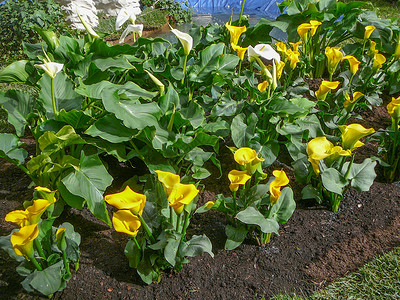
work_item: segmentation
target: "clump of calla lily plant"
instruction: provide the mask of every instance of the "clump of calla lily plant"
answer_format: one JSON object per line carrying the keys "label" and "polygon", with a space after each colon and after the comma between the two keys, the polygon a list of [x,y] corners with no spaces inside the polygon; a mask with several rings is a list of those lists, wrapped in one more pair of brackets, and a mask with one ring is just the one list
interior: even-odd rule
{"label": "clump of calla lily plant", "polygon": [[39,292],[46,296],[50,296],[56,292],[64,289],[71,276],[70,264],[74,263],[77,270],[80,256],[79,246],[80,242],[80,235],[74,231],[73,226],[68,223],[64,223],[57,227],[52,226],[55,219],[54,213],[56,199],[54,196],[56,192],[43,187],[36,187],[35,190],[34,200],[25,203],[25,210],[16,210],[9,212],[5,217],[5,221],[15,223],[19,228],[13,230],[9,236],[0,237],[0,247],[4,250],[14,259],[21,264],[16,269],[19,275],[25,277],[21,284],[26,291],[31,292]]}
{"label": "clump of calla lily plant", "polygon": [[119,232],[127,234],[130,238],[125,249],[125,254],[128,258],[130,267],[135,268],[144,282],[148,284],[160,281],[162,270],[169,270],[180,271],[183,264],[188,262],[187,257],[197,256],[206,251],[213,257],[211,241],[204,235],[199,236],[194,235],[188,240],[186,232],[195,209],[199,191],[194,184],[182,183],[179,175],[168,172],[157,170],[158,182],[151,176],[147,177],[144,193],[137,193],[128,186],[121,192],[104,196],[106,202],[118,209],[113,215],[112,221],[114,229]]}
{"label": "clump of calla lily plant", "polygon": [[[376,176],[374,169],[376,165],[376,161],[370,158],[365,159],[361,164],[354,163],[356,149],[364,145],[360,139],[375,132],[373,128],[366,129],[361,124],[351,124],[349,125],[339,125],[341,136],[341,145],[332,143],[326,136],[321,136],[311,139],[308,143],[306,149],[307,156],[294,163],[296,176],[299,181],[309,184],[302,189],[303,199],[316,199],[320,204],[326,200],[333,211],[336,212],[345,193],[351,186],[359,191],[368,191]],[[307,167],[311,165],[311,168]]]}
{"label": "clump of calla lily plant", "polygon": [[204,212],[211,209],[220,211],[226,214],[230,224],[226,226],[227,240],[224,247],[229,250],[233,249],[239,246],[247,236],[255,238],[259,245],[263,245],[269,242],[272,234],[278,234],[279,224],[285,224],[293,213],[296,205],[293,198],[293,192],[289,186],[288,188],[289,180],[286,174],[283,170],[277,170],[273,171],[274,178],[271,178],[267,184],[260,184],[260,181],[265,180],[267,175],[262,170],[261,163],[264,159],[258,156],[255,150],[247,147],[243,147],[234,151],[234,160],[240,165],[240,170],[231,170],[228,175],[232,197],[226,197],[221,194],[217,195],[217,199],[207,203],[198,209],[198,212]]}

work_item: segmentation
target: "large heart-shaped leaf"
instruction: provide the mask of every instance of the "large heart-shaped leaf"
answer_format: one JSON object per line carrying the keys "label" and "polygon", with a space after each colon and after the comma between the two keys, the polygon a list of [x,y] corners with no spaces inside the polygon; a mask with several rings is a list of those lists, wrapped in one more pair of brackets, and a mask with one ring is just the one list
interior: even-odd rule
{"label": "large heart-shaped leaf", "polygon": [[19,165],[23,164],[28,154],[26,150],[19,147],[21,143],[19,141],[18,137],[12,134],[4,133],[0,133],[0,157],[10,160],[14,163],[18,165]]}
{"label": "large heart-shaped leaf", "polygon": [[96,154],[87,156],[82,150],[80,161],[80,167],[75,169],[76,170],[61,180],[70,193],[81,197],[87,201],[88,207],[95,216],[106,223],[111,226],[111,222],[108,214],[103,196],[105,190],[112,182],[113,178],[109,174],[99,158]]}
{"label": "large heart-shaped leaf", "polygon": [[258,225],[263,233],[274,233],[278,234],[279,226],[279,225],[275,219],[269,218],[265,218],[255,207],[249,206],[244,210],[238,213],[236,216],[237,219],[242,222],[249,225]]}

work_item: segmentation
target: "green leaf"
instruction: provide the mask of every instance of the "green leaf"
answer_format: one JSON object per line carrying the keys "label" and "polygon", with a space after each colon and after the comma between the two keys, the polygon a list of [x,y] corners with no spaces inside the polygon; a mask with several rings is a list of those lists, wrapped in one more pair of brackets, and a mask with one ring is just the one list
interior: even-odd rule
{"label": "green leaf", "polygon": [[102,94],[102,98],[104,106],[107,111],[114,113],[117,118],[123,121],[124,125],[132,129],[136,129],[140,130],[146,127],[151,126],[159,127],[158,123],[158,119],[160,118],[161,111],[157,104],[153,102],[151,103],[145,103],[143,104],[138,101],[130,100],[124,100],[120,99],[117,91],[113,92],[109,90],[104,90]]}
{"label": "green leaf", "polygon": [[248,231],[245,226],[240,226],[237,228],[230,225],[226,225],[225,232],[227,236],[227,239],[225,245],[225,250],[232,250],[236,248],[241,244],[242,244],[248,232]]}
{"label": "green leaf", "polygon": [[29,74],[26,70],[28,61],[24,60],[20,60],[22,61],[18,61],[14,62],[5,68],[1,70],[0,71],[0,83],[26,83],[30,75]]}
{"label": "green leaf", "polygon": [[256,123],[257,124],[258,117],[253,113],[252,113],[246,122],[244,114],[240,114],[235,117],[232,121],[231,127],[232,137],[235,146],[239,148],[249,146],[249,142],[254,136]]}
{"label": "green leaf", "polygon": [[41,271],[36,271],[29,275],[21,284],[24,286],[28,285],[32,288],[44,295],[49,296],[53,294],[58,291],[62,285],[62,277],[63,261],[59,262]]}
{"label": "green leaf", "polygon": [[112,182],[113,178],[108,173],[102,162],[96,154],[87,156],[82,150],[80,161],[80,167],[78,168],[72,173],[61,180],[70,193],[81,197],[87,201],[88,207],[93,214],[95,216],[110,226],[112,225],[108,214],[103,196],[105,190]]}
{"label": "green leaf", "polygon": [[[63,72],[59,72],[54,79],[54,92],[57,111],[64,109],[67,111],[74,110],[72,109],[80,110],[83,99],[84,98],[75,92],[75,85],[72,80],[67,77]],[[47,115],[52,116],[54,115],[52,103],[51,83],[51,79],[48,75],[43,75],[43,77],[39,80],[38,84],[41,88],[39,99],[42,103]]]}
{"label": "green leaf", "polygon": [[345,186],[349,183],[348,182],[344,177],[343,175],[339,173],[336,169],[330,168],[329,168],[322,172],[321,173],[321,178],[323,185],[328,191],[341,195]]}
{"label": "green leaf", "polygon": [[172,235],[167,239],[167,244],[165,247],[164,252],[164,256],[168,263],[169,263],[174,267],[176,263],[176,258],[181,240],[181,235],[177,233],[176,233]]}
{"label": "green leaf", "polygon": [[85,203],[85,199],[82,198],[69,192],[68,190],[62,182],[57,182],[57,188],[62,198],[66,203],[68,205],[72,207],[80,210],[83,209]]}
{"label": "green leaf", "polygon": [[47,45],[50,51],[54,51],[59,45],[59,41],[57,36],[55,32],[49,30],[45,30],[39,27],[35,26],[34,28],[39,34],[40,35]]}
{"label": "green leaf", "polygon": [[98,120],[84,132],[84,133],[94,137],[99,137],[112,143],[119,143],[128,141],[132,140],[137,133],[137,131],[126,127],[122,124],[122,121],[118,119],[112,114],[109,114],[104,117]]}
{"label": "green leaf", "polygon": [[287,187],[285,187],[282,191],[277,203],[274,204],[271,209],[270,216],[275,219],[278,223],[283,224],[285,224],[292,215],[296,207],[296,203],[293,198],[293,192],[291,188]]}
{"label": "green leaf", "polygon": [[238,213],[236,216],[237,219],[242,222],[249,225],[258,225],[263,233],[274,233],[278,234],[279,225],[275,219],[269,218],[265,218],[256,208],[249,206],[244,210]]}
{"label": "green leaf", "polygon": [[211,72],[215,70],[218,63],[218,58],[223,52],[225,46],[222,42],[218,44],[213,44],[207,47],[200,52],[200,61],[199,68],[195,72],[191,72],[189,75],[190,80],[196,82],[203,82],[209,75],[210,77]]}
{"label": "green leaf", "polygon": [[150,258],[147,256],[145,256],[142,261],[138,264],[137,271],[142,280],[147,284],[151,284],[154,280],[154,282],[159,281],[160,277],[160,274],[158,270],[154,268],[150,261]]}
{"label": "green leaf", "polygon": [[14,250],[13,247],[13,246],[10,240],[12,233],[17,231],[20,229],[14,229],[9,235],[5,236],[0,236],[0,248],[2,249],[9,254],[10,257],[18,262],[21,262],[26,261],[24,257],[21,255],[17,255]]}
{"label": "green leaf", "polygon": [[38,142],[40,150],[42,150],[42,154],[48,153],[52,153],[65,148],[72,145],[83,144],[87,143],[81,137],[80,135],[75,133],[75,131],[73,127],[69,125],[66,125],[60,129],[57,133],[51,131],[47,131],[39,137]]}
{"label": "green leaf", "polygon": [[109,69],[114,72],[117,71],[122,71],[120,72],[127,70],[135,69],[135,68],[128,60],[125,56],[121,56],[116,58],[117,57],[98,58],[93,60],[93,63],[103,72]]}
{"label": "green leaf", "polygon": [[26,158],[28,154],[26,150],[18,147],[22,144],[20,143],[18,137],[12,134],[6,133],[0,133],[0,157],[2,157],[10,160],[14,163],[18,165],[22,165],[25,161],[25,157]]}
{"label": "green leaf", "polygon": [[218,57],[218,62],[216,68],[218,72],[222,75],[232,76],[234,73],[236,67],[240,60],[238,56],[236,55],[226,54]]}
{"label": "green leaf", "polygon": [[168,111],[175,109],[180,109],[180,104],[179,95],[170,82],[166,93],[158,99],[159,104],[162,114],[164,114]]}
{"label": "green leaf", "polygon": [[315,199],[320,205],[323,201],[323,195],[321,195],[320,191],[316,188],[311,185],[306,185],[302,190],[302,199]]}
{"label": "green leaf", "polygon": [[132,268],[137,268],[141,258],[141,252],[139,248],[137,246],[135,242],[131,239],[129,239],[125,247],[124,251],[125,255],[128,259],[129,263],[129,266]]}
{"label": "green leaf", "polygon": [[[372,160],[371,158],[367,158],[360,164],[353,163],[350,172],[348,179],[351,180],[351,186],[360,192],[368,191],[373,183],[376,177],[375,168],[377,162]],[[344,165],[344,169],[348,169],[348,162]]]}
{"label": "green leaf", "polygon": [[24,130],[28,120],[29,116],[32,112],[34,105],[35,100],[31,95],[22,91],[14,90],[9,90],[6,92],[0,92],[0,105],[7,111],[8,115],[8,122],[13,125],[15,129],[18,136],[22,136],[24,134]]}
{"label": "green leaf", "polygon": [[85,129],[87,128],[89,123],[93,119],[88,115],[87,115],[81,110],[74,110],[68,111],[68,112],[63,109],[59,112],[58,116],[57,121],[63,122],[67,124],[72,126],[75,130],[81,129]]}
{"label": "green leaf", "polygon": [[192,257],[199,256],[203,253],[208,253],[212,257],[214,257],[214,254],[212,252],[212,244],[208,237],[204,234],[200,236],[196,235],[193,235],[191,239],[189,241],[185,242],[180,252],[181,256],[186,257]]}
{"label": "green leaf", "polygon": [[196,129],[202,125],[205,121],[205,112],[203,108],[195,101],[190,101],[188,106],[180,109],[179,111],[176,111],[176,116],[174,117],[180,117],[185,120],[188,120],[194,129]]}

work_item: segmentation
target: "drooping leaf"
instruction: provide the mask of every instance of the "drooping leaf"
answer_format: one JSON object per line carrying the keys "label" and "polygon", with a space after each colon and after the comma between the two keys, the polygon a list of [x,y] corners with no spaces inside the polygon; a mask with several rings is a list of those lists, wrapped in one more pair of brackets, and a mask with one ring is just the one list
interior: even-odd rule
{"label": "drooping leaf", "polygon": [[263,233],[274,233],[278,234],[279,226],[279,225],[275,219],[269,218],[264,217],[257,209],[251,206],[249,206],[244,210],[239,212],[236,216],[237,219],[242,222],[249,225],[258,225]]}
{"label": "drooping leaf", "polygon": [[21,143],[19,141],[18,137],[12,134],[6,133],[0,133],[0,157],[2,157],[10,160],[14,163],[18,165],[19,165],[23,164],[28,154],[26,150],[19,147]]}
{"label": "drooping leaf", "polygon": [[234,227],[230,225],[226,225],[225,232],[227,236],[227,239],[225,245],[225,249],[228,250],[232,250],[236,248],[241,244],[242,244],[248,232],[248,231],[244,226]]}
{"label": "drooping leaf", "polygon": [[345,186],[349,183],[348,182],[341,173],[339,173],[336,169],[332,168],[329,168],[321,172],[321,178],[323,185],[328,191],[341,195]]}
{"label": "drooping leaf", "polygon": [[271,209],[270,216],[275,219],[278,223],[283,224],[285,224],[292,215],[296,207],[296,204],[293,198],[293,192],[291,188],[287,187],[286,187],[282,189],[281,194],[277,202],[273,205]]}

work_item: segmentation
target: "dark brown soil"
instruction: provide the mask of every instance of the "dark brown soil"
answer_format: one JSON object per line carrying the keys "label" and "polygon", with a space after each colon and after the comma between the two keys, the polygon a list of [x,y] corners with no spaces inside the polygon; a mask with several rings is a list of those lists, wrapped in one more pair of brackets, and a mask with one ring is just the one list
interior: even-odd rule
{"label": "dark brown soil", "polygon": [[[190,228],[189,234],[205,233],[212,241],[215,255],[214,259],[207,255],[192,259],[179,274],[164,274],[161,282],[146,286],[142,284],[135,270],[130,269],[123,253],[126,237],[114,231],[95,219],[88,211],[78,211],[72,210],[64,215],[66,221],[71,222],[82,236],[80,269],[73,276],[65,290],[55,294],[54,299],[255,299],[265,296],[270,296],[280,292],[296,292],[302,294],[307,294],[340,276],[354,270],[373,258],[373,256],[400,244],[400,184],[375,183],[369,192],[359,194],[354,190],[349,190],[342,202],[339,212],[333,213],[319,207],[296,210],[293,216],[280,230],[280,236],[274,236],[271,243],[264,247],[260,247],[248,241],[232,252],[223,250],[225,240],[224,227],[226,223],[224,216],[215,212],[195,216]],[[4,221],[4,216],[13,209],[22,209],[22,201],[30,199],[33,191],[28,188],[29,180],[23,173],[10,164],[0,161],[0,235],[6,235],[13,229],[13,225]],[[5,252],[0,251],[0,299],[33,299],[41,297],[25,293],[20,284],[23,279],[15,271],[16,265]],[[214,184],[210,189],[203,192],[200,197],[200,203],[213,199],[218,185]],[[222,179],[220,184],[226,183]]]}

